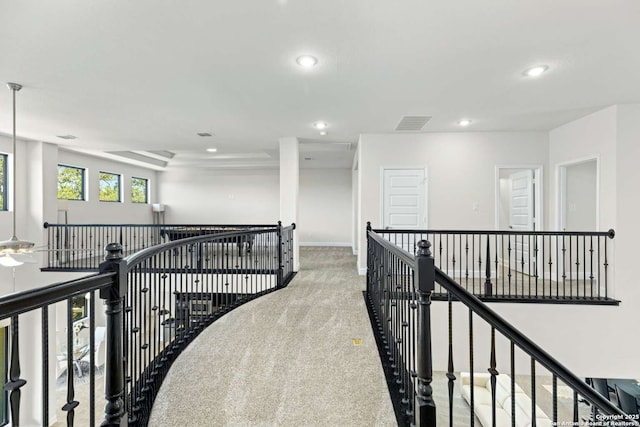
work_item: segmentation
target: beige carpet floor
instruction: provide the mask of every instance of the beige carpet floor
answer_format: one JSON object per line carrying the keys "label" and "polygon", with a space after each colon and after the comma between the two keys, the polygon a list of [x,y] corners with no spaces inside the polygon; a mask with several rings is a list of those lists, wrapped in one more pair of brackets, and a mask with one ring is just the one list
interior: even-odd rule
{"label": "beige carpet floor", "polygon": [[226,315],[204,331],[176,360],[164,382],[153,407],[149,426],[395,426],[396,422],[363,298],[364,278],[356,274],[355,259],[348,248],[301,248],[301,270],[287,288],[248,303]]}

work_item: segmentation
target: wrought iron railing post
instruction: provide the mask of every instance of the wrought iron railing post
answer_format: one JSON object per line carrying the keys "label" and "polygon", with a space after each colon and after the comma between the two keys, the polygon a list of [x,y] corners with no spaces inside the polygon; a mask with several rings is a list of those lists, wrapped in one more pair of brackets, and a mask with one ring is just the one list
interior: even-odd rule
{"label": "wrought iron railing post", "polygon": [[371,285],[372,285],[370,276],[372,268],[370,268],[370,262],[373,258],[373,255],[371,251],[371,247],[370,242],[369,233],[372,229],[371,222],[367,222],[366,229],[366,239],[367,245],[366,249],[367,257],[366,280],[366,291],[368,297],[371,290]]}
{"label": "wrought iron railing post", "polygon": [[427,241],[422,240],[417,243],[418,249],[415,259],[415,278],[419,297],[418,304],[418,326],[417,349],[417,375],[418,383],[415,407],[415,426],[420,427],[436,427],[436,409],[432,394],[432,352],[431,339],[430,316],[431,295],[434,289],[435,271],[434,260],[430,251],[431,244]]}
{"label": "wrought iron railing post", "polygon": [[277,284],[278,289],[283,286],[283,279],[284,275],[283,273],[284,269],[283,258],[284,245],[282,237],[283,229],[281,221],[278,221],[277,228],[278,261]]}
{"label": "wrought iron railing post", "polygon": [[100,289],[100,298],[105,299],[106,327],[106,350],[105,373],[105,397],[107,401],[105,408],[105,418],[100,426],[127,426],[128,422],[125,404],[125,399],[123,339],[123,308],[127,287],[127,265],[123,258],[123,249],[121,243],[109,243],[105,249],[106,253],[104,262],[100,264],[100,273],[116,272],[114,283],[108,288]]}

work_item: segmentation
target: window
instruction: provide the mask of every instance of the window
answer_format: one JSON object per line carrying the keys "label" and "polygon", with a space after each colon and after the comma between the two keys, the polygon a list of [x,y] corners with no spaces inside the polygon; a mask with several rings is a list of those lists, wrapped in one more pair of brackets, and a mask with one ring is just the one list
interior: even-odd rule
{"label": "window", "polygon": [[132,203],[148,203],[148,179],[132,177],[131,191]]}
{"label": "window", "polygon": [[121,202],[121,177],[119,174],[115,174],[106,172],[99,172],[99,201],[117,202]]}
{"label": "window", "polygon": [[8,173],[7,175],[8,156],[5,154],[0,154],[0,211],[4,211],[8,209],[7,196],[7,179]]}
{"label": "window", "polygon": [[64,165],[58,165],[58,190],[57,199],[76,200],[85,200],[85,169],[82,168]]}

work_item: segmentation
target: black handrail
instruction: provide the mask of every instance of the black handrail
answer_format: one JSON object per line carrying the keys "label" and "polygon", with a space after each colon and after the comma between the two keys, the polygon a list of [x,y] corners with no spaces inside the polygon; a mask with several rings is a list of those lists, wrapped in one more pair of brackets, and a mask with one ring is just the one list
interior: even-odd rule
{"label": "black handrail", "polygon": [[607,237],[611,239],[615,238],[615,230],[610,228],[607,232],[593,231],[528,231],[498,230],[471,230],[435,229],[371,229],[377,233],[400,234],[404,233],[425,234],[446,234],[463,235],[467,234],[472,235],[519,235],[542,236],[594,236]]}
{"label": "black handrail", "polygon": [[103,274],[97,274],[73,280],[58,283],[44,287],[29,290],[0,297],[0,320],[24,313],[48,305],[54,304],[69,298],[69,296],[81,293],[85,293],[107,287],[113,283],[114,277],[114,273],[105,273]]}
{"label": "black handrail", "polygon": [[127,261],[129,271],[144,260],[173,248],[200,243],[211,242],[212,240],[219,241],[228,241],[248,234],[255,235],[277,232],[277,228],[270,225],[271,228],[253,229],[253,226],[245,231],[239,231],[200,235],[200,236],[187,237],[153,246],[139,251],[125,258]]}
{"label": "black handrail", "polygon": [[273,227],[273,224],[172,224],[158,224],[132,223],[114,224],[94,223],[72,224],[63,224],[44,222],[43,226],[45,229],[53,227],[57,227],[68,228],[81,226],[84,227],[135,227],[158,228],[183,227],[214,227],[237,228],[268,228]]}
{"label": "black handrail", "polygon": [[567,385],[591,403],[607,414],[612,415],[627,415],[617,407],[567,368],[516,328],[479,299],[467,291],[436,267],[435,280],[443,286],[461,302],[510,340],[517,346],[558,377]]}

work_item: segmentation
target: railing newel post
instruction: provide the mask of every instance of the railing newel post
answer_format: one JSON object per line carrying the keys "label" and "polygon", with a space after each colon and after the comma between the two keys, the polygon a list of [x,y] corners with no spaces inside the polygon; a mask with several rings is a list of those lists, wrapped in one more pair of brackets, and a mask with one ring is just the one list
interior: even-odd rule
{"label": "railing newel post", "polygon": [[283,273],[284,269],[283,260],[283,252],[284,248],[283,237],[283,231],[282,222],[278,220],[277,227],[277,234],[278,256],[278,262],[277,283],[277,287],[280,288],[283,286],[283,279],[284,275]]}
{"label": "railing newel post", "polygon": [[127,265],[123,257],[123,249],[121,243],[110,243],[105,248],[105,261],[100,264],[100,273],[116,272],[112,286],[100,290],[100,298],[105,300],[106,328],[105,392],[106,403],[105,408],[105,417],[100,426],[104,427],[127,426],[128,422],[125,401],[125,391],[124,376],[125,372],[123,346],[123,330],[124,299],[127,289]]}
{"label": "railing newel post", "polygon": [[418,326],[417,349],[417,375],[418,385],[415,400],[415,426],[420,427],[435,427],[437,422],[436,415],[436,408],[432,393],[432,356],[430,314],[431,297],[435,284],[435,268],[434,261],[430,249],[431,245],[427,240],[422,240],[417,243],[418,249],[415,259],[415,274],[417,289],[419,297],[418,304]]}
{"label": "railing newel post", "polygon": [[366,251],[367,255],[366,270],[366,289],[367,297],[371,296],[370,295],[372,285],[370,275],[369,261],[372,257],[370,241],[369,233],[372,229],[371,222],[367,222],[366,227],[366,238],[367,246]]}

